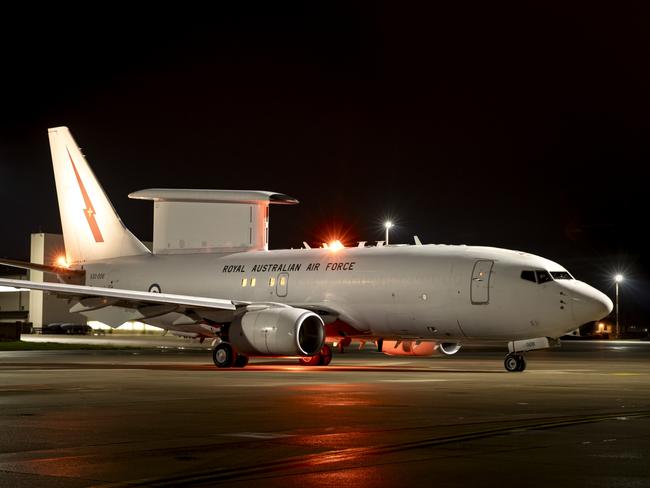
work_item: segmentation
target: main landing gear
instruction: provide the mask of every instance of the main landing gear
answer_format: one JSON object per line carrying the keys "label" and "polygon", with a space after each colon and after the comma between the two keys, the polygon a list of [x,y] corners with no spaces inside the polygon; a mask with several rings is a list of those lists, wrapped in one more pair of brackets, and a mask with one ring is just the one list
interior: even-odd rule
{"label": "main landing gear", "polygon": [[243,355],[236,353],[230,344],[225,342],[222,342],[213,348],[213,360],[215,365],[220,368],[225,368],[236,367],[241,368],[247,365],[249,360],[248,356]]}
{"label": "main landing gear", "polygon": [[521,354],[511,353],[506,356],[504,361],[504,365],[506,370],[510,372],[523,372],[526,367],[526,362],[524,356]]}
{"label": "main landing gear", "polygon": [[329,345],[324,345],[320,352],[313,356],[309,357],[303,357],[299,358],[299,364],[306,366],[325,366],[329,365],[332,359],[332,351]]}
{"label": "main landing gear", "polygon": [[[214,363],[218,368],[244,368],[248,363],[250,357],[237,353],[229,343],[222,342],[213,348],[212,354]],[[324,345],[318,354],[312,356],[299,358],[299,364],[307,366],[325,366],[329,365],[332,359],[332,351],[329,345]]]}

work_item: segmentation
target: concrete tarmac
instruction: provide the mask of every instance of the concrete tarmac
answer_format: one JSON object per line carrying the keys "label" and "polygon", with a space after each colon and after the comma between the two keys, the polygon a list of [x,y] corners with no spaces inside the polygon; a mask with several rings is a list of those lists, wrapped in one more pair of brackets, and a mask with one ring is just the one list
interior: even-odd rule
{"label": "concrete tarmac", "polygon": [[528,353],[528,370],[510,374],[503,369],[503,352],[493,348],[466,348],[453,357],[415,358],[390,357],[367,350],[336,355],[329,367],[302,367],[289,360],[255,360],[244,370],[217,370],[207,350],[173,349],[0,352],[0,487],[167,486],[375,486],[493,486],[650,487],[650,342],[605,342],[564,342],[562,349]]}

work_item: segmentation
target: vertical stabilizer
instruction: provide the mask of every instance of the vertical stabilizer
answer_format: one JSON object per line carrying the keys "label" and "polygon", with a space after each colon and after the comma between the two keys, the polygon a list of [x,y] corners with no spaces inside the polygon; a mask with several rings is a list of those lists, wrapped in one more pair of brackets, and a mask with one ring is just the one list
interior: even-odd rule
{"label": "vertical stabilizer", "polygon": [[78,264],[90,261],[126,256],[148,254],[148,250],[123,224],[93,173],[67,127],[49,128],[49,137],[60,213],[68,263]]}

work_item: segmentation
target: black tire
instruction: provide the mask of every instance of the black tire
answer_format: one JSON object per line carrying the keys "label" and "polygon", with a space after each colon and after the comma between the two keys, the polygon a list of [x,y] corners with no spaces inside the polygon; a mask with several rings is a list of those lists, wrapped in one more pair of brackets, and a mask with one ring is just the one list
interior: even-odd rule
{"label": "black tire", "polygon": [[304,366],[317,366],[322,364],[323,357],[319,352],[317,355],[311,356],[300,357],[299,359],[299,363]]}
{"label": "black tire", "polygon": [[247,365],[249,361],[249,357],[244,355],[238,354],[237,354],[234,362],[233,367],[239,368],[243,368]]}
{"label": "black tire", "polygon": [[504,361],[504,365],[505,369],[509,372],[515,372],[519,371],[518,367],[519,369],[520,362],[518,359],[518,355],[512,354],[508,354],[505,359]]}
{"label": "black tire", "polygon": [[326,366],[330,364],[332,359],[332,351],[329,345],[324,345],[320,352],[322,359],[319,365]]}
{"label": "black tire", "polygon": [[517,358],[518,364],[517,371],[519,372],[523,372],[526,368],[526,361],[524,356],[522,355],[518,355]]}
{"label": "black tire", "polygon": [[220,368],[229,368],[233,366],[235,359],[235,354],[231,345],[227,343],[223,342],[216,346],[213,350],[213,360],[215,365]]}

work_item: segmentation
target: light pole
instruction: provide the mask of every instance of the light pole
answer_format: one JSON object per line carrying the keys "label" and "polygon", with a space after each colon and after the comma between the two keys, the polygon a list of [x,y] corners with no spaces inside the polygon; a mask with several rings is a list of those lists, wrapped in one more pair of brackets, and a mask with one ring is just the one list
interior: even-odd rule
{"label": "light pole", "polygon": [[385,229],[386,233],[385,241],[385,245],[388,245],[389,243],[389,229],[393,227],[393,223],[390,221],[386,221],[384,224]]}
{"label": "light pole", "polygon": [[624,277],[620,274],[618,274],[614,277],[615,283],[615,291],[616,313],[616,337],[618,338],[620,337],[619,318],[619,283],[623,282]]}

